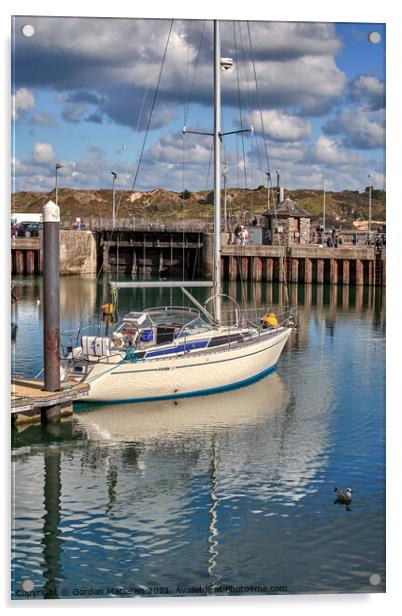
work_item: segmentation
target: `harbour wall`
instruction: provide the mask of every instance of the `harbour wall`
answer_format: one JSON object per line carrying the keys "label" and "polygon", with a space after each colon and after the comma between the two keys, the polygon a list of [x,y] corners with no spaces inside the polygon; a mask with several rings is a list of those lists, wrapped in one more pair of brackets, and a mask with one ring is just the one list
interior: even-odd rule
{"label": "harbour wall", "polygon": [[[65,275],[72,274],[78,274],[95,275],[97,270],[97,247],[96,236],[90,231],[85,230],[80,231],[60,230],[60,273]],[[39,237],[30,238],[22,237],[16,237],[11,239],[11,270],[13,274],[41,274],[43,270],[42,254],[43,256],[42,243],[42,236],[40,233]]]}
{"label": "harbour wall", "polygon": [[334,248],[320,247],[316,245],[296,246],[285,248],[261,245],[245,246],[223,245],[222,250],[222,269],[224,279],[262,282],[281,282],[302,283],[386,286],[386,254],[384,249],[377,250],[373,247],[342,247]]}
{"label": "harbour wall", "polygon": [[[119,272],[140,279],[152,276],[176,279],[211,278],[213,269],[213,234],[187,231],[169,232],[156,231],[151,232],[127,231],[117,234],[83,230],[60,230],[60,270],[62,274],[78,274],[95,275],[99,273]],[[368,246],[342,246],[331,248],[315,245],[297,245],[286,247],[253,244],[242,246],[228,243],[229,235],[222,232],[221,261],[223,278],[232,281],[281,282],[329,284],[386,286],[386,250]],[[33,274],[42,272],[42,236],[35,238],[11,238],[12,274]]]}

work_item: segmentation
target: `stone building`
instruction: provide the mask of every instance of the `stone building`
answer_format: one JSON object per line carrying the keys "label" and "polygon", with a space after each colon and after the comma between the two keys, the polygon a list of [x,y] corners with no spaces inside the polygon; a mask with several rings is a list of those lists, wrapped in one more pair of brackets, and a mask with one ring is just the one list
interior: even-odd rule
{"label": "stone building", "polygon": [[284,245],[288,246],[298,244],[308,244],[310,241],[310,229],[311,215],[305,210],[287,197],[276,206],[276,213],[272,207],[265,216],[266,222],[266,227],[265,240],[267,244],[274,245]]}

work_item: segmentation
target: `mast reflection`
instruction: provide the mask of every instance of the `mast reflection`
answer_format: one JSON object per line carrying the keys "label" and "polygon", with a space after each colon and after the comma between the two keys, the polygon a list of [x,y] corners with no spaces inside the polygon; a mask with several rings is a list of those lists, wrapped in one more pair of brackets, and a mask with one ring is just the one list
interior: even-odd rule
{"label": "mast reflection", "polygon": [[218,520],[217,509],[219,502],[219,498],[217,497],[218,477],[218,440],[217,435],[215,432],[212,437],[211,454],[212,454],[211,461],[209,468],[210,486],[209,494],[211,505],[209,509],[210,520],[209,525],[209,533],[208,541],[210,545],[208,551],[210,555],[208,562],[208,574],[213,580],[211,587],[212,591],[219,586],[219,582],[222,576],[216,575],[215,570],[219,553],[218,549],[218,536],[219,532],[217,526]]}

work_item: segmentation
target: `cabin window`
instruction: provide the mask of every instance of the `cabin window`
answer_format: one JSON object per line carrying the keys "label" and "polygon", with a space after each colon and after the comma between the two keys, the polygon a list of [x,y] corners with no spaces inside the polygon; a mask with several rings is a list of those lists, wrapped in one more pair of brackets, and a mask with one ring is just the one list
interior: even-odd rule
{"label": "cabin window", "polygon": [[162,325],[158,325],[156,332],[156,344],[164,344],[173,342],[177,328],[175,327]]}

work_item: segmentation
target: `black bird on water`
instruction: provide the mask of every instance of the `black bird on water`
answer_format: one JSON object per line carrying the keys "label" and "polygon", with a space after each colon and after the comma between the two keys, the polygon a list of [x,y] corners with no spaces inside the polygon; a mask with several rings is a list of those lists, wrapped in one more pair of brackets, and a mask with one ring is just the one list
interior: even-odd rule
{"label": "black bird on water", "polygon": [[336,501],[340,503],[350,503],[352,500],[352,494],[353,490],[349,487],[343,490],[339,489],[335,486],[334,490],[336,497]]}

